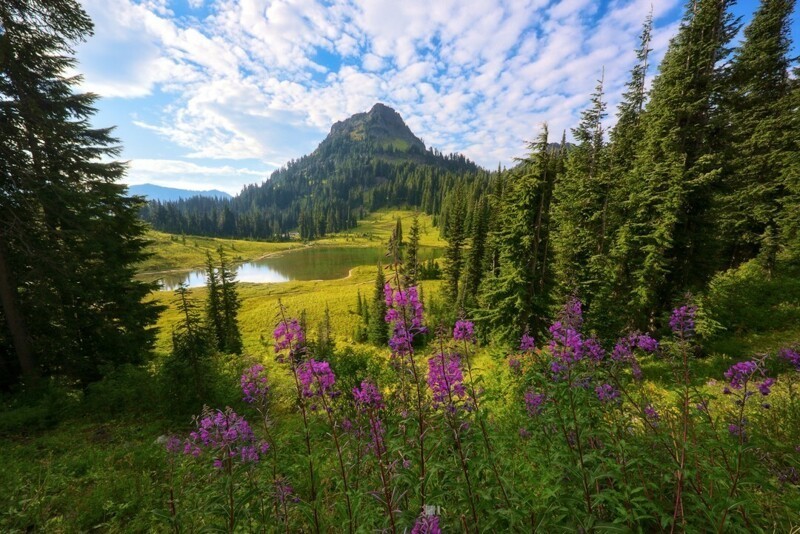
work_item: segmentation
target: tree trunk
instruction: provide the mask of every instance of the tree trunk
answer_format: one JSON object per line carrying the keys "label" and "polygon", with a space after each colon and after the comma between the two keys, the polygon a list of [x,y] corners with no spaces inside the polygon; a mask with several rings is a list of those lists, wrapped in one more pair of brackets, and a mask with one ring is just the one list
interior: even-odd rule
{"label": "tree trunk", "polygon": [[16,289],[12,284],[10,271],[7,263],[5,247],[3,242],[4,236],[0,233],[0,301],[6,321],[19,362],[21,371],[26,378],[38,378],[39,371],[26,328],[24,320],[17,304]]}

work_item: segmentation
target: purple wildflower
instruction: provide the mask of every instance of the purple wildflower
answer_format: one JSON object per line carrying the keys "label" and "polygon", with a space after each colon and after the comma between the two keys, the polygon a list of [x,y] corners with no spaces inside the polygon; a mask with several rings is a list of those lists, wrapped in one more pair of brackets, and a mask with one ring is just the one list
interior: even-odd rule
{"label": "purple wildflower", "polygon": [[512,371],[517,374],[521,372],[521,363],[520,359],[514,356],[510,356],[508,360],[508,364]]}
{"label": "purple wildflower", "polygon": [[225,458],[233,459],[238,458],[244,463],[250,463],[259,461],[259,452],[264,455],[270,446],[264,442],[258,443],[251,428],[245,419],[229,408],[225,412],[219,411],[214,412],[206,411],[197,423],[197,429],[189,434],[189,439],[185,442],[184,453],[199,457],[204,449],[210,451],[214,456],[214,463],[215,467],[221,467]]}
{"label": "purple wildflower", "polygon": [[531,437],[531,433],[525,428],[524,427],[520,427],[518,431],[520,438],[525,439],[527,439]]}
{"label": "purple wildflower", "polygon": [[392,336],[389,341],[389,345],[395,355],[409,354],[413,349],[413,342],[415,335],[424,333],[428,330],[423,326],[423,307],[418,296],[417,288],[412,286],[404,290],[393,291],[390,284],[386,284],[384,291],[388,308],[384,319],[386,323],[392,326]]}
{"label": "purple wildflower", "polygon": [[656,422],[660,420],[660,415],[651,404],[646,404],[643,409],[645,416],[649,422]]}
{"label": "purple wildflower", "polygon": [[274,330],[273,335],[275,342],[275,350],[276,352],[288,349],[295,350],[305,342],[305,336],[301,326],[295,318],[288,321],[281,321]]}
{"label": "purple wildflower", "polygon": [[674,309],[669,322],[671,328],[675,334],[679,334],[683,337],[689,337],[694,334],[696,310],[697,310],[696,306],[690,306],[684,305]]}
{"label": "purple wildflower", "polygon": [[533,352],[535,349],[535,339],[526,332],[522,335],[520,343],[519,350],[523,352]]}
{"label": "purple wildflower", "polygon": [[441,529],[439,525],[439,517],[435,515],[427,515],[423,512],[417,519],[411,531],[411,534],[441,534]]}
{"label": "purple wildflower", "polygon": [[653,338],[647,334],[637,334],[635,343],[637,347],[646,352],[651,353],[656,352],[659,347],[658,341]]}
{"label": "purple wildflower", "polygon": [[609,402],[616,399],[620,397],[620,392],[615,389],[610,384],[607,383],[596,386],[595,391],[598,397],[601,402]]}
{"label": "purple wildflower", "polygon": [[465,320],[458,320],[455,324],[453,331],[453,338],[457,341],[465,341],[475,343],[474,325],[472,322]]}
{"label": "purple wildflower", "polygon": [[167,438],[165,445],[167,452],[175,454],[181,452],[183,448],[183,443],[177,436],[173,435]]}
{"label": "purple wildflower", "polygon": [[432,394],[435,407],[436,406],[447,404],[450,410],[456,409],[452,404],[458,399],[463,399],[466,395],[466,391],[463,384],[463,377],[460,358],[457,354],[443,353],[438,353],[428,360],[428,368],[427,382]]}
{"label": "purple wildflower", "polygon": [[723,374],[730,382],[730,387],[737,390],[742,388],[743,386],[752,376],[758,369],[758,364],[754,361],[744,361],[733,365]]}
{"label": "purple wildflower", "polygon": [[298,503],[299,499],[294,492],[294,488],[283,477],[279,477],[274,481],[275,495],[275,499],[281,506],[289,502]]}
{"label": "purple wildflower", "polygon": [[335,376],[328,362],[311,359],[298,366],[297,375],[302,387],[303,396],[308,397],[316,397],[324,395],[332,396],[335,380]]}
{"label": "purple wildflower", "polygon": [[256,364],[245,371],[241,377],[241,386],[243,394],[243,400],[248,403],[265,400],[270,389],[265,369],[262,364]]}
{"label": "purple wildflower", "polygon": [[800,372],[800,354],[797,350],[790,348],[783,348],[778,353],[780,357],[788,361],[792,365]]}
{"label": "purple wildflower", "polygon": [[771,387],[775,384],[775,379],[771,378],[767,378],[758,385],[758,389],[763,396],[768,396],[771,391]]}
{"label": "purple wildflower", "polygon": [[382,395],[375,384],[368,380],[363,380],[360,387],[355,387],[352,391],[355,402],[358,408],[370,407],[378,409],[383,408]]}
{"label": "purple wildflower", "polygon": [[546,399],[545,395],[536,393],[532,390],[527,390],[524,395],[524,399],[527,412],[532,417],[539,415],[542,411],[544,403]]}

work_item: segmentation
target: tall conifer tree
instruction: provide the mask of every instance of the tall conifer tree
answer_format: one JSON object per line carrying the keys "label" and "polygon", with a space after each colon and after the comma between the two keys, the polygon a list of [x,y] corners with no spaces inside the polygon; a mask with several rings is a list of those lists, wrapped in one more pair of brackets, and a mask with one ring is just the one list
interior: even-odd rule
{"label": "tall conifer tree", "polygon": [[779,226],[781,198],[784,193],[783,178],[787,154],[796,149],[797,130],[793,131],[790,124],[789,81],[790,18],[795,4],[794,0],[764,0],[745,31],[743,44],[735,51],[729,72],[729,98],[726,103],[730,114],[726,130],[729,154],[726,159],[728,172],[719,213],[723,233],[730,241],[729,257],[733,265],[757,255],[767,237],[776,235]]}
{"label": "tall conifer tree", "polygon": [[478,317],[506,339],[517,339],[527,329],[533,333],[543,332],[548,322],[552,277],[547,260],[550,243],[550,209],[558,159],[548,146],[548,131],[545,125],[538,139],[530,145],[531,154],[521,164],[518,175],[512,174],[501,204],[497,234],[493,238],[497,243],[499,255],[499,274],[487,280],[480,297]]}
{"label": "tall conifer tree", "polygon": [[716,65],[728,55],[727,45],[738,28],[728,11],[731,0],[694,0],[689,3],[678,34],[671,42],[654,83],[645,113],[642,117],[644,124],[643,138],[627,183],[632,187],[628,199],[631,210],[620,235],[628,242],[616,244],[628,252],[623,261],[633,266],[632,287],[628,288],[630,318],[640,326],[669,305],[671,300],[687,289],[701,286],[719,265],[718,242],[712,218],[712,202],[720,187],[722,162],[715,145],[721,126],[716,105],[721,93],[723,80]]}
{"label": "tall conifer tree", "polygon": [[1,352],[17,354],[17,362],[5,362],[11,368],[8,383],[13,382],[20,372],[32,377],[40,373],[66,375],[84,383],[97,379],[108,365],[142,361],[153,340],[154,331],[146,327],[156,319],[157,307],[142,302],[152,286],[133,280],[136,264],[145,258],[144,228],[138,217],[141,200],[125,196],[125,186],[117,183],[126,170],[120,162],[103,162],[120,154],[110,130],[90,127],[96,95],[73,92],[81,79],[65,75],[75,65],[72,46],[90,36],[94,27],[79,3],[73,0],[16,0],[0,2],[0,223],[0,300],[6,333],[0,333]]}

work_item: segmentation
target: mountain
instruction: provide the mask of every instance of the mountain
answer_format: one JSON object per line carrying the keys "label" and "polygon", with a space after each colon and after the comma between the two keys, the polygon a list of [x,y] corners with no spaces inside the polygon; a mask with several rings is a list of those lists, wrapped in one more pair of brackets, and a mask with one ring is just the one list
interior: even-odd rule
{"label": "mountain", "polygon": [[355,142],[366,141],[373,143],[384,149],[390,149],[401,152],[425,152],[425,144],[415,136],[405,123],[399,113],[383,104],[377,102],[369,112],[356,114],[344,121],[337,122],[333,125],[329,134],[323,144],[337,138],[345,138]]}
{"label": "mountain", "polygon": [[217,190],[189,190],[159,186],[156,184],[145,184],[129,186],[128,191],[130,195],[144,196],[147,200],[168,201],[176,201],[182,199],[186,199],[197,196],[223,199],[232,198],[230,194]]}
{"label": "mountain", "polygon": [[233,199],[214,199],[198,197],[170,202],[150,202],[141,215],[157,229],[177,233],[270,239],[282,239],[297,230],[305,240],[352,228],[367,212],[386,207],[417,207],[432,215],[442,212],[448,194],[458,183],[468,188],[485,188],[490,174],[460,154],[443,154],[437,150],[428,148],[406,125],[399,113],[386,105],[377,103],[368,112],[356,114],[332,125],[330,132],[314,151],[273,172],[263,183],[247,186]]}

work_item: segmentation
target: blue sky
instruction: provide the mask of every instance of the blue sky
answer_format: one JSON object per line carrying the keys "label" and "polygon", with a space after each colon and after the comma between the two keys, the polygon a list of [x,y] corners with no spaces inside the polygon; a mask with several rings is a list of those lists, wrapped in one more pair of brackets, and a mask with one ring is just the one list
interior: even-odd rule
{"label": "blue sky", "polygon": [[[99,126],[115,125],[124,147],[123,158],[130,161],[127,184],[149,183],[195,189],[219,189],[236,194],[244,184],[261,182],[285,162],[311,152],[328,132],[332,123],[382,102],[396,109],[424,142],[445,152],[461,152],[487,168],[513,164],[513,157],[525,155],[525,142],[534,138],[546,120],[554,139],[574,124],[604,70],[610,125],[634,59],[641,26],[652,4],[655,19],[652,74],[677,29],[684,1],[678,0],[80,0],[96,24],[95,36],[77,47],[78,71],[84,75],[83,88],[102,95],[94,122]],[[746,22],[758,6],[757,0],[740,0],[734,11]],[[793,37],[799,42],[800,23],[793,21]]]}

